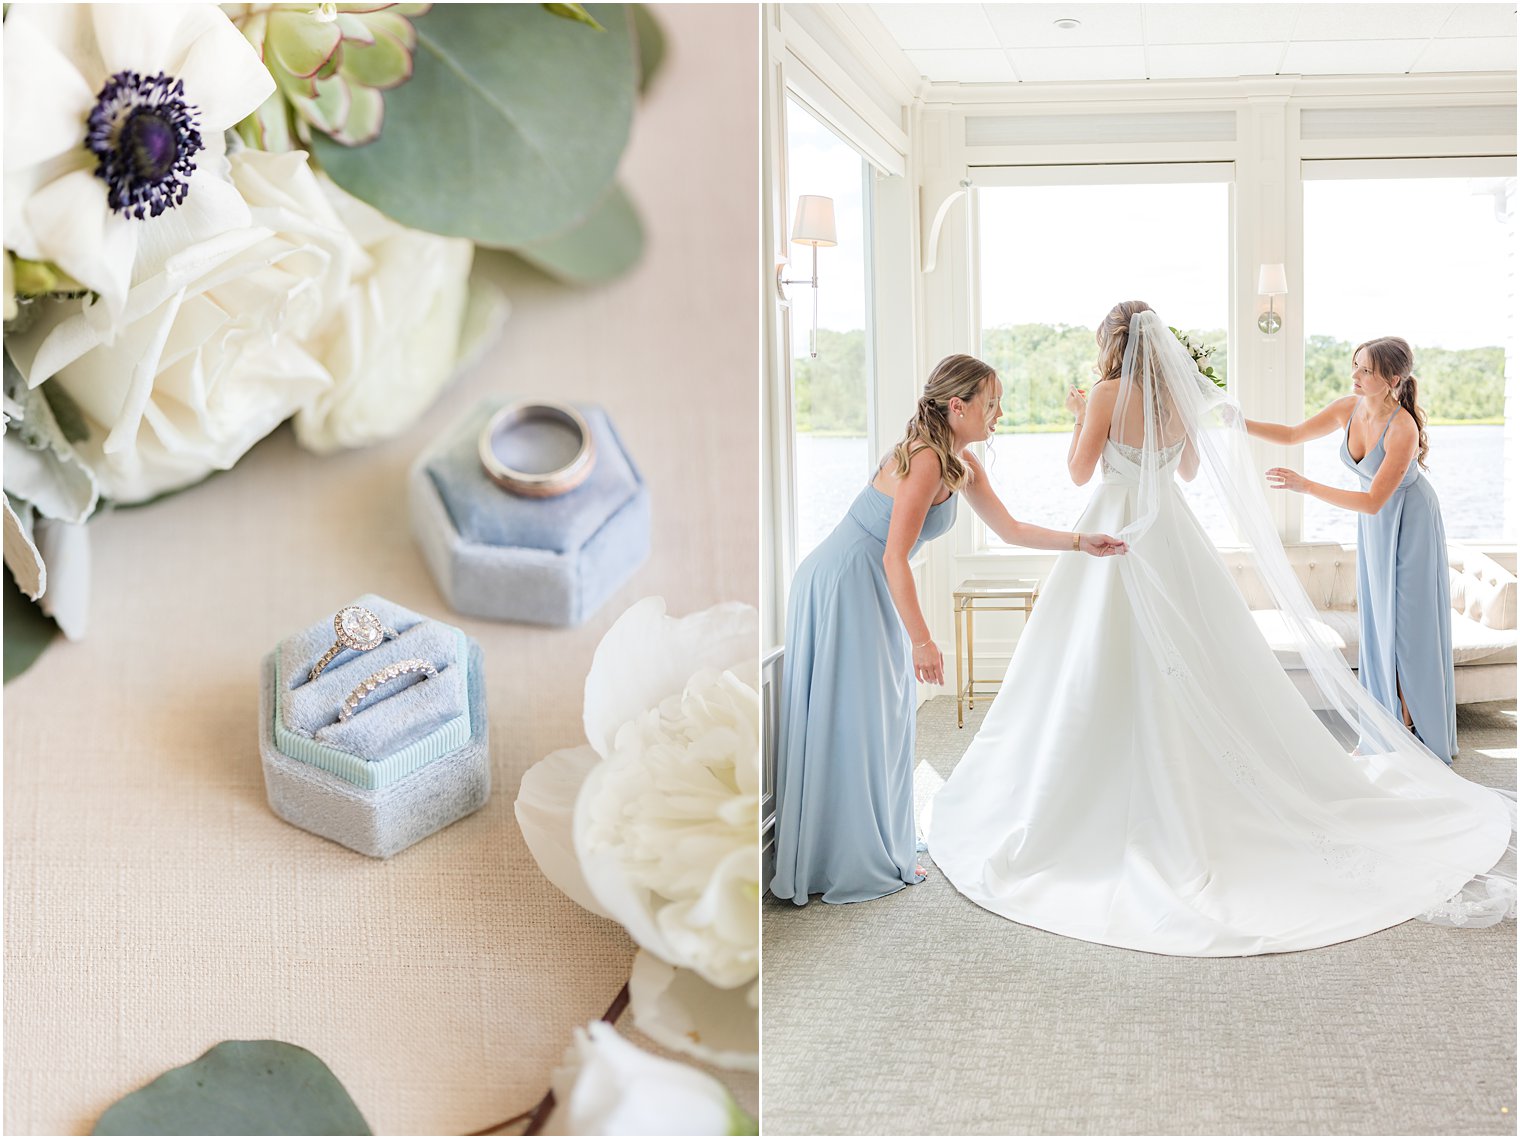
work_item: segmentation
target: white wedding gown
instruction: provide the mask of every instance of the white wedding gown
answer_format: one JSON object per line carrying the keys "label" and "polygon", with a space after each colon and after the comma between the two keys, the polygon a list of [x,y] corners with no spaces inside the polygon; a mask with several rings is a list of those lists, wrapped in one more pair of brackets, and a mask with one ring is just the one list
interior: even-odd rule
{"label": "white wedding gown", "polygon": [[[1150,312],[1132,323],[1131,349],[1152,337],[1149,365],[1126,373],[1121,409],[1150,389],[1143,434],[1118,411],[1102,457],[1102,480],[1077,528],[1127,536],[1131,553],[1104,559],[1061,554],[1020,639],[1004,682],[970,747],[934,800],[928,844],[939,869],[973,902],[1014,921],[1083,940],[1166,954],[1221,957],[1304,949],[1356,938],[1420,916],[1445,924],[1491,924],[1513,912],[1514,878],[1492,871],[1513,842],[1514,801],[1455,774],[1387,716],[1377,721],[1333,648],[1301,646],[1323,693],[1317,714],[1267,645],[1212,541],[1201,528],[1173,476],[1189,437],[1239,526],[1253,527],[1261,548],[1276,542],[1259,488],[1257,505],[1229,467],[1247,455],[1234,403],[1186,378],[1161,339],[1171,336]],[[1311,637],[1312,615],[1278,544],[1256,550],[1258,570]]]}

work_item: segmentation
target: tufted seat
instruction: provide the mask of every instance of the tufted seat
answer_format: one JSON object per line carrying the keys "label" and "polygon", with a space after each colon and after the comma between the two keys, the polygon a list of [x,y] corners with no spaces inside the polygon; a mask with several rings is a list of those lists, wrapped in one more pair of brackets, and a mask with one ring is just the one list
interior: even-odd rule
{"label": "tufted seat", "polygon": [[[1514,697],[1516,677],[1516,576],[1477,550],[1451,546],[1450,553],[1453,651],[1459,704]],[[1315,636],[1340,651],[1353,668],[1357,666],[1359,629],[1356,608],[1356,550],[1352,547],[1323,543],[1286,546],[1289,561],[1319,612]],[[1251,609],[1264,636],[1290,672],[1304,668],[1300,656],[1289,647],[1286,625],[1243,550],[1221,550],[1221,556]]]}

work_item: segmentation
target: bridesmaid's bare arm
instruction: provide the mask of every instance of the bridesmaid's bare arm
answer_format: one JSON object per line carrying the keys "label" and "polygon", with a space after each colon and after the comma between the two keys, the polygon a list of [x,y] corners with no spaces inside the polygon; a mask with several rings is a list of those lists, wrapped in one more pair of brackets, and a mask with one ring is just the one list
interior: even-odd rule
{"label": "bridesmaid's bare arm", "polygon": [[[909,552],[920,536],[928,511],[943,488],[942,474],[938,457],[931,449],[923,448],[911,456],[909,473],[896,484],[887,540],[882,560],[888,587],[895,606],[915,648],[933,640],[921,609],[908,559]],[[928,670],[929,676],[920,676],[932,683],[942,683],[942,671]],[[920,671],[915,650],[915,672]]]}
{"label": "bridesmaid's bare arm", "polygon": [[1401,411],[1394,423],[1389,426],[1384,442],[1385,456],[1367,492],[1332,487],[1312,481],[1288,468],[1273,468],[1265,472],[1269,485],[1310,495],[1329,504],[1360,513],[1375,514],[1385,505],[1401,481],[1418,448],[1418,429],[1409,413]]}
{"label": "bridesmaid's bare arm", "polygon": [[1245,419],[1245,428],[1250,435],[1264,441],[1287,446],[1322,437],[1346,425],[1357,400],[1357,396],[1346,396],[1336,400],[1308,419],[1295,425],[1288,425],[1265,421]]}

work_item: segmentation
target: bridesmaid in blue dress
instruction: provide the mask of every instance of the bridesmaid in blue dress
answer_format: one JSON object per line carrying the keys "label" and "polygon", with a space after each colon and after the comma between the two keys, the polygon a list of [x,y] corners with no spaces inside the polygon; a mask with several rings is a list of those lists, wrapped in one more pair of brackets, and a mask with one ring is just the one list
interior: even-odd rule
{"label": "bridesmaid in blue dress", "polygon": [[1361,483],[1359,492],[1318,484],[1285,467],[1267,471],[1268,483],[1358,512],[1359,679],[1364,687],[1404,722],[1434,754],[1449,764],[1457,753],[1449,572],[1445,531],[1435,490],[1422,472],[1428,447],[1410,346],[1400,337],[1383,337],[1359,345],[1353,356],[1353,394],[1337,400],[1315,416],[1294,427],[1247,420],[1249,433],[1274,443],[1293,444],[1343,428],[1341,459]]}
{"label": "bridesmaid in blue dress", "polygon": [[1015,521],[996,496],[969,445],[989,439],[1001,414],[1002,386],[991,367],[970,356],[954,355],[936,365],[904,437],[857,497],[839,526],[798,566],[789,599],[776,791],[777,870],[770,885],[773,895],[804,905],[814,893],[831,903],[875,899],[922,880],[913,812],[913,770],[916,682],[943,683],[943,661],[919,606],[909,560],[923,543],[950,531],[959,491],[993,532],[1010,543],[1048,550],[1080,550],[1097,556],[1123,552],[1125,546],[1110,537],[1055,531]]}

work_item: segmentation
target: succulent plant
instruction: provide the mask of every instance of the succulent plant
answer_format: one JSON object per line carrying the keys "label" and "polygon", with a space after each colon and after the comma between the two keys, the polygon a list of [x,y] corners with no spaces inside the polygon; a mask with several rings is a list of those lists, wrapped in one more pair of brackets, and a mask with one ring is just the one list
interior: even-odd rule
{"label": "succulent plant", "polygon": [[411,77],[417,36],[410,19],[427,11],[430,3],[325,3],[321,4],[249,4],[229,6],[229,14],[257,50],[276,81],[277,92],[237,128],[247,143],[264,150],[287,150],[308,143],[312,129],[344,145],[357,147],[379,136],[384,116],[384,93]]}

